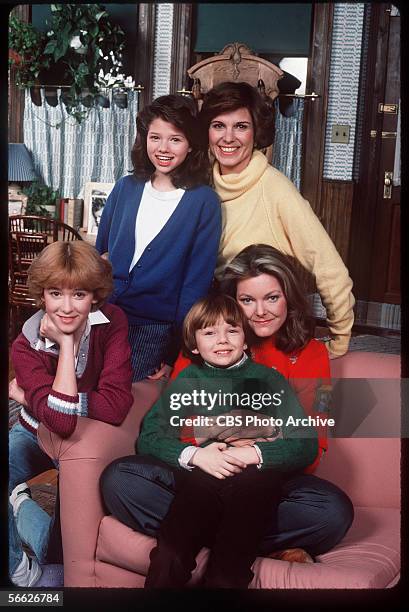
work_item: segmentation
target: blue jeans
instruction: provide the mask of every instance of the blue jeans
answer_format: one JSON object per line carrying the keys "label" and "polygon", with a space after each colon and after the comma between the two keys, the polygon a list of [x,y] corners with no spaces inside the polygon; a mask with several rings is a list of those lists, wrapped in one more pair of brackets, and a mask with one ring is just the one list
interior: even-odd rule
{"label": "blue jeans", "polygon": [[[44,563],[46,556],[50,531],[52,526],[53,520],[38,504],[30,499],[26,499],[19,507],[15,518],[13,514],[13,509],[9,501],[8,508],[9,555],[9,571],[11,576],[22,561],[23,555],[22,541],[29,546],[36,556],[40,563]],[[56,465],[39,447],[36,435],[32,433],[19,423],[16,423],[9,433],[9,495],[16,486],[43,472],[56,467]]]}
{"label": "blue jeans", "polygon": [[[347,495],[334,484],[311,474],[298,473],[293,475],[287,475],[281,486],[282,495],[276,512],[272,514],[270,526],[259,548],[261,556],[280,549],[299,547],[305,549],[312,557],[324,553],[332,548],[342,539],[352,523],[354,514],[352,503]],[[153,457],[134,455],[117,459],[104,470],[100,482],[103,497],[107,510],[120,521],[135,530],[153,536],[157,535],[161,522],[166,515],[174,496],[175,484],[173,471],[167,464]]]}

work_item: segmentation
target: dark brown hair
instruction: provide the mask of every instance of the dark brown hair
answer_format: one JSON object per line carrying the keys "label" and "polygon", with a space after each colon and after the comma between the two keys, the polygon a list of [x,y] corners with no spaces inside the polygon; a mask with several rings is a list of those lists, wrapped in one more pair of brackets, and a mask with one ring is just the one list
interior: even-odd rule
{"label": "dark brown hair", "polygon": [[248,343],[249,330],[246,318],[235,299],[227,295],[218,294],[212,293],[196,302],[191,308],[187,314],[184,320],[182,332],[183,352],[187,356],[193,361],[202,361],[200,357],[191,352],[197,348],[195,335],[196,331],[216,324],[221,317],[227,323],[233,326],[242,328],[244,332],[246,342]]}
{"label": "dark brown hair", "polygon": [[94,311],[99,308],[113,290],[112,267],[109,261],[101,257],[97,250],[89,243],[80,240],[67,242],[58,241],[48,245],[32,263],[28,272],[28,281],[30,293],[35,300],[38,307],[43,307],[43,290],[52,287],[65,287],[81,289],[93,292],[93,297],[98,301],[93,307]]}
{"label": "dark brown hair", "polygon": [[207,139],[198,119],[198,112],[194,99],[181,95],[174,94],[159,97],[151,104],[138,113],[136,122],[137,128],[137,135],[131,153],[131,158],[133,166],[133,174],[138,180],[148,181],[156,169],[147,156],[147,134],[152,121],[159,118],[173,125],[183,132],[192,149],[182,164],[175,169],[170,175],[172,183],[176,188],[183,188],[187,189],[209,183],[210,164],[207,152]]}
{"label": "dark brown hair", "polygon": [[[292,353],[304,347],[313,336],[314,326],[314,320],[310,313],[310,309],[305,290],[296,271],[296,263],[294,259],[265,244],[257,244],[246,247],[229,263],[225,266],[220,284],[220,290],[236,298],[238,281],[265,274],[271,275],[276,278],[280,284],[287,302],[287,319],[274,336],[276,347],[285,353]],[[253,343],[258,341],[255,337]]]}
{"label": "dark brown hair", "polygon": [[200,119],[203,124],[203,128],[208,131],[211,121],[216,117],[221,114],[227,113],[242,108],[247,108],[251,115],[253,124],[255,148],[261,149],[269,146],[274,140],[274,111],[272,106],[266,102],[256,88],[245,82],[226,82],[219,83],[205,94],[202,107],[200,113]]}

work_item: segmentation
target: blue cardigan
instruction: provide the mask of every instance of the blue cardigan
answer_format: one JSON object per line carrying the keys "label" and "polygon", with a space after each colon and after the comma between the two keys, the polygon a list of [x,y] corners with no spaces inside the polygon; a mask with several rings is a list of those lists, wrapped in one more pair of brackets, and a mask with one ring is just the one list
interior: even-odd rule
{"label": "blue cardigan", "polygon": [[137,263],[129,273],[129,267],[135,251],[135,223],[145,183],[137,180],[131,175],[124,177],[117,182],[107,200],[100,222],[96,244],[96,248],[101,254],[108,251],[113,268],[114,288],[110,301],[119,305],[126,313],[130,324],[147,324],[157,322],[168,322],[180,327],[186,314],[195,301],[207,294],[213,277],[221,234],[221,211],[218,196],[209,186],[202,186],[186,190],[176,209],[158,235],[148,244]]}

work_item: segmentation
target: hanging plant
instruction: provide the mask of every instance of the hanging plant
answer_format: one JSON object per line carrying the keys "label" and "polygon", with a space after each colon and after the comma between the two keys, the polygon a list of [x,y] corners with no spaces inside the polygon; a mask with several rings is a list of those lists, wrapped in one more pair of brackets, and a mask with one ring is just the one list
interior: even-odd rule
{"label": "hanging plant", "polygon": [[64,77],[71,86],[64,93],[63,99],[69,113],[79,121],[88,113],[81,109],[81,105],[89,108],[95,104],[95,99],[99,95],[98,76],[101,69],[105,72],[110,72],[114,75],[118,73],[121,66],[122,53],[124,46],[124,33],[120,27],[111,23],[107,12],[102,5],[80,4],[51,4],[52,17],[44,54],[51,56],[54,62],[60,64],[63,69]]}
{"label": "hanging plant", "polygon": [[36,30],[31,23],[23,22],[14,16],[11,16],[9,22],[9,65],[16,67],[16,85],[21,88],[30,87],[38,83],[40,73],[49,67],[50,61],[50,57],[44,54],[44,50],[47,43],[46,35]]}
{"label": "hanging plant", "polygon": [[[109,74],[116,78],[121,68],[125,36],[121,28],[111,23],[108,13],[101,4],[51,4],[52,17],[48,26],[49,30],[44,37],[29,24],[32,35],[37,35],[40,51],[36,57],[42,62],[40,70],[45,67],[59,70],[61,80],[69,86],[61,96],[66,105],[68,113],[79,122],[89,113],[84,108],[91,108],[96,102],[100,94],[99,73]],[[9,41],[11,50],[21,56],[22,42],[15,37]],[[31,80],[19,78],[20,86],[28,87],[34,84]],[[10,21],[10,30],[16,30],[16,24],[19,20],[13,17]]]}

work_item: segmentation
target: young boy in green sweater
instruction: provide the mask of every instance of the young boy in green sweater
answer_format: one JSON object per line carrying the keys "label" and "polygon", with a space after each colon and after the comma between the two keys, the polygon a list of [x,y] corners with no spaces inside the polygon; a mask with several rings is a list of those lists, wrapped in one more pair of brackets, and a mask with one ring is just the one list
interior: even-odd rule
{"label": "young boy in green sweater", "polygon": [[[151,563],[145,583],[146,588],[181,587],[187,583],[196,564],[195,557],[203,546],[210,547],[210,555],[204,578],[204,586],[211,588],[247,588],[253,576],[251,567],[256,557],[258,546],[268,527],[274,507],[279,503],[283,474],[300,470],[312,461],[317,451],[317,438],[313,429],[296,425],[296,418],[303,418],[304,413],[286,379],[276,371],[252,362],[246,355],[246,321],[237,303],[229,296],[208,296],[195,304],[186,317],[183,328],[184,349],[197,363],[186,368],[168,388],[145,417],[137,445],[137,453],[152,455],[171,465],[175,471],[176,494],[168,513],[161,525],[156,547],[151,554]],[[191,426],[209,427],[229,424],[226,419],[236,419],[235,424],[252,427],[259,420],[278,429],[280,433],[274,440],[257,442],[249,440],[248,445],[235,447],[209,439],[197,446],[183,439],[183,432]],[[230,411],[245,407],[244,416]]]}

